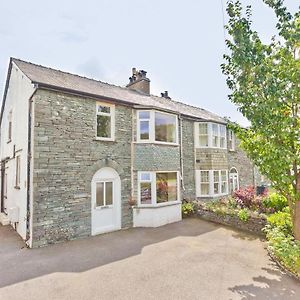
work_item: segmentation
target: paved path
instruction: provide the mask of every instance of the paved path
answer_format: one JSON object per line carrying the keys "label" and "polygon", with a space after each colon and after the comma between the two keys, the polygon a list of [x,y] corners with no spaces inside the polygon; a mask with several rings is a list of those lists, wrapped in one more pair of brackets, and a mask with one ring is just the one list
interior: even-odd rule
{"label": "paved path", "polygon": [[39,299],[82,299],[194,299],[215,300],[232,299],[300,299],[300,283],[281,272],[268,257],[262,242],[256,237],[197,219],[188,219],[181,222],[154,229],[131,229],[38,249],[25,249],[22,242],[10,227],[0,227],[0,300],[28,299],[32,300]]}

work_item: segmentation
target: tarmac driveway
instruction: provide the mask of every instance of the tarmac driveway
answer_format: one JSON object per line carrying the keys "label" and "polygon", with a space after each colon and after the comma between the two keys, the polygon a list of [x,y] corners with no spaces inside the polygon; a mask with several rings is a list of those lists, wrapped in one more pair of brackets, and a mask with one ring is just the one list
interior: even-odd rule
{"label": "tarmac driveway", "polygon": [[27,249],[11,227],[0,227],[0,300],[29,299],[123,299],[219,299],[300,299],[300,283],[281,272],[269,258],[264,247],[264,243],[254,236],[225,227],[197,219],[189,219],[159,228],[136,228],[37,249]]}

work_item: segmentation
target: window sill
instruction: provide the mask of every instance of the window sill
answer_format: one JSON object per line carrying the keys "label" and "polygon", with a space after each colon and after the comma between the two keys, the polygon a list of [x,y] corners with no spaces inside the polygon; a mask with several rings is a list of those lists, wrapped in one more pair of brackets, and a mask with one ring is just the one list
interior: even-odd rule
{"label": "window sill", "polygon": [[177,143],[160,142],[154,141],[155,142],[150,141],[135,141],[132,143],[137,144],[147,144],[154,145],[169,146],[179,147],[179,144]]}
{"label": "window sill", "polygon": [[202,146],[197,146],[194,148],[199,149],[212,149],[223,150],[227,150],[227,148],[215,147],[210,147],[206,146],[208,147]]}
{"label": "window sill", "polygon": [[236,152],[236,149],[229,149],[229,152]]}
{"label": "window sill", "polygon": [[171,202],[167,202],[154,205],[152,204],[147,205],[143,204],[137,205],[138,206],[133,206],[134,209],[154,209],[164,207],[177,205],[181,204],[181,201],[173,201]]}
{"label": "window sill", "polygon": [[101,138],[97,137],[93,139],[95,140],[93,141],[111,142],[116,142],[116,140],[111,138]]}
{"label": "window sill", "polygon": [[227,196],[230,194],[226,193],[224,194],[219,194],[215,195],[217,194],[211,195],[202,195],[196,197],[200,198],[214,198],[218,197]]}

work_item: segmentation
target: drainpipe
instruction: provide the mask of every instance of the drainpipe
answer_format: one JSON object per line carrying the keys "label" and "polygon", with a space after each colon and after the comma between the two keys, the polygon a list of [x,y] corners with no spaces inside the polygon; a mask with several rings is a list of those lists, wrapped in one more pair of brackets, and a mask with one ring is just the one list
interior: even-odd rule
{"label": "drainpipe", "polygon": [[30,235],[30,230],[31,210],[30,194],[31,192],[31,165],[32,153],[31,149],[32,145],[32,111],[33,101],[32,99],[37,89],[37,85],[34,85],[35,89],[30,98],[29,97],[28,114],[28,137],[27,158],[27,199],[26,208],[27,212],[26,217],[26,243],[28,242],[31,236]]}
{"label": "drainpipe", "polygon": [[182,129],[183,121],[181,115],[179,115],[180,127],[180,171],[181,175],[180,173],[181,185],[184,192],[185,190],[183,175],[183,146],[182,148],[183,144],[183,137],[182,139],[183,133],[183,127]]}
{"label": "drainpipe", "polygon": [[135,127],[134,116],[135,116],[134,114],[135,112],[133,108],[132,111],[132,118],[131,116],[132,124],[131,145],[131,200],[135,199],[134,198],[134,128],[137,128]]}

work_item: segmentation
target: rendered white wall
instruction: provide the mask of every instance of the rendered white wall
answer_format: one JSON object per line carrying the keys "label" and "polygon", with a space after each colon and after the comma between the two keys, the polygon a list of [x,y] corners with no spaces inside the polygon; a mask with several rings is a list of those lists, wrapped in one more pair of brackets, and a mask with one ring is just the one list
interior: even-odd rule
{"label": "rendered white wall", "polygon": [[133,208],[133,227],[158,227],[170,223],[176,222],[182,220],[181,209],[181,203],[174,205],[169,205],[151,208]]}
{"label": "rendered white wall", "polygon": [[[7,179],[7,208],[16,206],[19,207],[19,221],[16,228],[18,233],[25,239],[26,237],[26,220],[27,186],[27,170],[28,136],[28,117],[29,99],[34,91],[34,88],[30,81],[17,67],[13,62],[13,64],[9,81],[9,86],[1,125],[0,156],[1,160],[7,157],[10,157],[6,165]],[[13,156],[14,144],[18,155],[20,155],[20,189],[15,189],[16,160]],[[12,113],[12,141],[8,144],[8,119],[10,110]]]}

